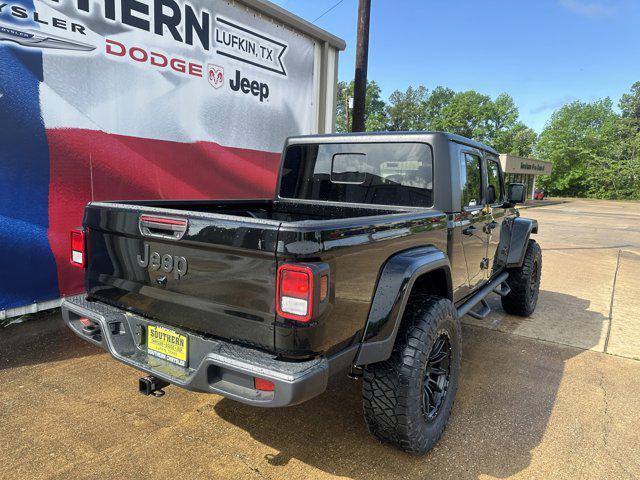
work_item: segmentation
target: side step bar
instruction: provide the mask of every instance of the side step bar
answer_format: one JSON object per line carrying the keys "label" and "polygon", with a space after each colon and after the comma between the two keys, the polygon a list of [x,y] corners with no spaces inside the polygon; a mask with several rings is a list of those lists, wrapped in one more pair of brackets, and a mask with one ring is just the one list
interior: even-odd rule
{"label": "side step bar", "polygon": [[478,310],[470,310],[466,313],[474,318],[481,320],[485,318],[489,315],[491,311],[490,307],[484,298],[480,302],[481,308]]}
{"label": "side step bar", "polygon": [[[502,285],[509,276],[508,272],[503,272],[473,295],[456,310],[459,319],[467,313],[475,318],[481,319],[486,317],[490,311],[490,308],[484,299],[492,292],[498,293],[499,295],[503,296],[508,294],[510,290],[508,285]],[[471,311],[478,303],[482,303],[482,308],[479,312]]]}
{"label": "side step bar", "polygon": [[500,296],[503,297],[507,296],[511,291],[511,289],[507,283],[502,283],[502,284],[496,287],[493,291]]}

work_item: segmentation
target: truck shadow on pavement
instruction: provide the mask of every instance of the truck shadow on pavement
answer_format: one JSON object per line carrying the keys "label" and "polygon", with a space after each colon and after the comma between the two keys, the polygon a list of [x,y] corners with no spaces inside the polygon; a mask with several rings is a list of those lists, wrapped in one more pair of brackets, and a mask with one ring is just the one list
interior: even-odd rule
{"label": "truck shadow on pavement", "polygon": [[[258,409],[224,399],[216,404],[215,410],[221,418],[247,431],[253,438],[277,452],[263,457],[272,466],[286,466],[293,458],[327,473],[357,479],[380,478],[474,478],[485,475],[503,478],[520,472],[530,466],[533,450],[542,442],[563,377],[565,362],[582,353],[581,349],[545,342],[471,325],[463,325],[463,358],[461,379],[452,416],[446,431],[439,443],[430,453],[423,457],[409,455],[377,442],[368,432],[363,420],[360,395],[361,383],[340,375],[333,379],[324,394],[302,405],[281,409]],[[593,347],[600,341],[601,330],[592,327],[608,320],[599,313],[588,310],[589,301],[555,292],[541,292],[541,304],[558,302],[565,310],[564,315],[580,315]]]}
{"label": "truck shadow on pavement", "polygon": [[48,312],[41,312],[34,317],[19,323],[0,328],[0,371],[6,369],[69,359],[104,353],[100,349],[80,339],[67,328],[60,314],[59,308]]}

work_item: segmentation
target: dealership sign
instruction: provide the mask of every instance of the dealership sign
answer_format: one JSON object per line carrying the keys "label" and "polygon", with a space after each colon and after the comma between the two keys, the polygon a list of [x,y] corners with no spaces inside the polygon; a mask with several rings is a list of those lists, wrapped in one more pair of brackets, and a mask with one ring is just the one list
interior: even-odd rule
{"label": "dealership sign", "polygon": [[[205,80],[215,89],[221,89],[225,83],[224,63],[236,66],[234,77],[227,82],[230,91],[257,97],[262,104],[269,98],[271,89],[268,82],[259,78],[251,79],[239,67],[255,69],[264,74],[268,72],[286,78],[288,74],[285,62],[289,45],[287,41],[252,24],[256,21],[249,16],[246,23],[218,13],[210,8],[200,8],[170,0],[159,0],[148,2],[129,0],[108,0],[101,5],[91,3],[87,0],[68,1],[62,13],[54,7],[65,4],[63,0],[50,0],[51,7],[30,9],[21,4],[0,3],[0,41],[12,42],[23,47],[92,53],[96,49],[113,60],[118,59],[187,78],[200,78]],[[105,23],[100,30],[108,32],[110,23],[116,28],[117,34],[96,36],[84,20],[88,14],[92,22]],[[188,56],[172,54],[172,43],[179,43],[194,47],[201,55]],[[156,34],[152,36],[145,36],[143,41],[132,42],[129,38],[143,39],[135,30]],[[312,62],[312,50],[307,46],[305,53],[308,63]],[[210,59],[215,58],[216,64],[197,60],[203,55]],[[35,23],[40,29],[24,28]]]}
{"label": "dealership sign", "polygon": [[217,53],[224,56],[286,76],[286,70],[282,60],[288,46],[281,41],[268,37],[263,34],[232,22],[221,17],[217,17],[216,38]]}
{"label": "dealership sign", "polygon": [[551,162],[535,159],[516,156],[512,155],[503,154],[499,156],[504,173],[521,174],[546,175],[551,174],[552,168]]}
{"label": "dealership sign", "polygon": [[11,285],[0,286],[0,311],[83,291],[82,275],[67,262],[68,230],[81,224],[84,206],[92,200],[139,199],[265,198],[274,194],[281,147],[288,136],[315,133],[318,119],[316,58],[317,42],[303,32],[291,28],[239,2],[217,0],[1,0],[0,13],[0,118],[9,119],[0,130],[0,160],[4,174],[0,180],[0,237],[6,239],[0,250],[0,265],[13,265],[15,258],[22,258],[19,271],[1,272],[12,277]]}

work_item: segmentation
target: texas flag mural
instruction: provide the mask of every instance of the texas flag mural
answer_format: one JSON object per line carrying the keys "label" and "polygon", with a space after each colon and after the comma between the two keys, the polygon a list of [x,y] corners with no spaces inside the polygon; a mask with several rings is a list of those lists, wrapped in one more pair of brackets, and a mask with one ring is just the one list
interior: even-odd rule
{"label": "texas flag mural", "polygon": [[0,311],[83,291],[82,273],[68,262],[68,230],[82,223],[83,208],[91,200],[239,198],[266,198],[274,194],[280,150],[287,135],[314,133],[316,117],[316,42],[236,2],[201,0],[184,3],[173,0],[46,0],[4,0],[0,6]]}

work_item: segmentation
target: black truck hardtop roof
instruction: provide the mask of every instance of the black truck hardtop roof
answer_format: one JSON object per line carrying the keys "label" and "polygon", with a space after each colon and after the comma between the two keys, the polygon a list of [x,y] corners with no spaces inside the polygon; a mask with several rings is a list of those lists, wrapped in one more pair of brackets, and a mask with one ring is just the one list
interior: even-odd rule
{"label": "black truck hardtop roof", "polygon": [[479,149],[498,156],[498,152],[491,147],[487,145],[460,135],[436,131],[402,131],[400,132],[375,132],[328,134],[297,136],[289,137],[286,143],[288,145],[306,143],[338,143],[347,141],[353,143],[390,142],[417,141],[424,141],[431,144],[437,143],[442,140],[454,142]]}
{"label": "black truck hardtop roof", "polygon": [[[497,157],[498,153],[492,148],[484,144],[459,135],[442,132],[414,131],[416,132],[386,132],[364,133],[328,134],[291,137],[286,140],[284,151],[285,153],[289,146],[304,144],[351,143],[382,143],[421,142],[429,144],[433,148],[434,184],[438,186],[434,190],[434,208],[444,212],[457,212],[461,210],[462,192],[460,185],[460,162],[451,160],[466,149],[472,149],[476,152],[480,152]],[[281,192],[282,162],[276,191]],[[277,198],[281,199],[278,194]]]}

